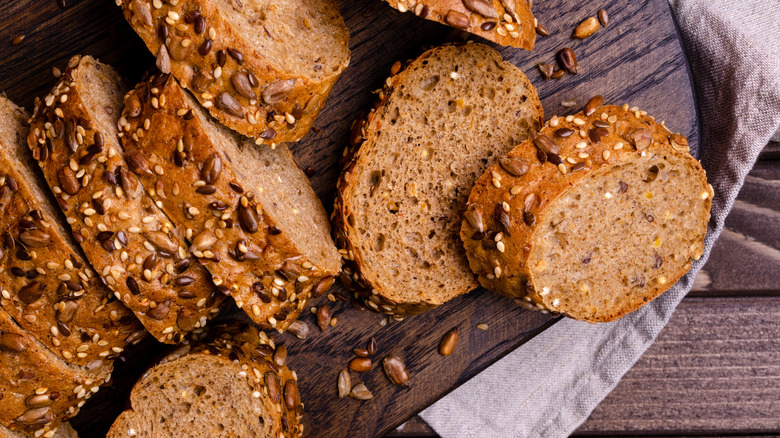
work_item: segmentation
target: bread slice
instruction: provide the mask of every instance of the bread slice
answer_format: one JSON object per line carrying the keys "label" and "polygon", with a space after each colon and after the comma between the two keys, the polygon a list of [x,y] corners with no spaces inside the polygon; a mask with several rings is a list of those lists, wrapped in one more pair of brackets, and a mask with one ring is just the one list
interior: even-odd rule
{"label": "bread slice", "polygon": [[531,135],[543,122],[543,110],[535,90],[522,72],[511,64],[503,62],[497,51],[480,44],[442,46],[429,50],[388,80],[378,103],[365,120],[355,125],[354,148],[346,153],[348,162],[339,181],[333,220],[337,244],[345,258],[343,282],[363,295],[372,309],[398,314],[416,313],[445,302],[476,287],[476,277],[470,272],[458,233],[467,198],[474,181],[494,159]]}
{"label": "bread slice", "polygon": [[93,393],[97,392],[100,385],[109,379],[112,368],[110,364],[92,369],[67,363],[38,342],[35,337],[18,326],[7,312],[0,308],[0,401],[0,424],[9,428],[39,437],[52,435],[61,422],[76,415],[79,409]]}
{"label": "bread slice", "polygon": [[121,352],[130,340],[140,340],[145,331],[127,308],[118,302],[83,258],[77,246],[60,222],[60,213],[50,204],[50,194],[35,169],[36,165],[26,145],[29,129],[27,125],[28,116],[10,101],[0,95],[0,218],[1,242],[0,251],[0,305],[24,329],[63,359],[95,369],[107,365]]}
{"label": "bread slice", "polygon": [[583,113],[564,117],[553,117],[534,139],[523,142],[480,177],[469,198],[468,209],[461,231],[471,266],[484,287],[519,300],[527,307],[559,312],[573,318],[596,323],[615,320],[637,309],[666,291],[702,256],[713,191],[700,164],[688,152],[686,138],[672,133],[637,108],[609,106],[598,108],[601,98],[597,96]]}
{"label": "bread slice", "polygon": [[[55,430],[53,434],[49,438],[78,438],[77,432],[71,427],[69,423],[63,423],[60,427]],[[0,438],[28,438],[29,435],[19,432],[11,430],[1,425],[0,426]]]}
{"label": "bread slice", "polygon": [[317,296],[331,285],[340,268],[341,259],[330,236],[330,225],[324,208],[286,146],[260,147],[222,127],[211,119],[171,75],[158,75],[140,84],[126,95],[124,112],[120,121],[123,131],[122,142],[127,154],[143,158],[155,172],[138,173],[139,178],[155,201],[177,225],[181,225],[190,244],[190,252],[212,273],[215,284],[234,298],[253,320],[265,328],[285,329],[305,307],[312,289]]}
{"label": "bread slice", "polygon": [[199,0],[183,2],[142,0],[118,0],[127,20],[157,58],[157,65],[163,73],[172,73],[184,87],[190,89],[216,119],[237,132],[255,138],[258,143],[276,144],[300,139],[311,127],[333,86],[349,63],[348,32],[334,0]]}
{"label": "bread slice", "polygon": [[125,90],[119,77],[111,68],[88,57],[73,59],[57,85],[36,107],[31,126],[33,133],[27,141],[72,230],[75,238],[84,250],[88,259],[118,298],[132,310],[153,336],[162,342],[178,344],[186,333],[205,324],[207,320],[218,312],[218,306],[224,297],[213,284],[208,273],[187,251],[186,243],[173,224],[145,192],[144,188],[130,169],[144,168],[145,163],[132,156],[125,157],[119,144],[117,123],[122,109],[122,100]]}
{"label": "bread slice", "polygon": [[285,355],[277,354],[273,343],[265,334],[247,326],[222,327],[204,343],[182,347],[144,374],[133,388],[130,398],[131,408],[123,412],[113,424],[107,438],[124,438],[130,436],[142,438],[190,437],[194,438],[229,437],[301,437],[303,433],[302,416],[303,408],[298,391],[296,374],[285,366]]}
{"label": "bread slice", "polygon": [[536,21],[531,12],[531,1],[521,0],[384,0],[391,6],[401,12],[409,12],[426,19],[438,22],[482,37],[499,44],[530,50],[534,48]]}

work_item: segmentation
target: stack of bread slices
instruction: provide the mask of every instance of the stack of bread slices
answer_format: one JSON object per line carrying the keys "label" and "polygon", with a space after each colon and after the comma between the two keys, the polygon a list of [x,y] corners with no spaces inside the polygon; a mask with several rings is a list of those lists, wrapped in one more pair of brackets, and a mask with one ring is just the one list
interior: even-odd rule
{"label": "stack of bread slices", "polygon": [[[348,33],[334,0],[199,0],[195,1],[117,0],[125,17],[156,58],[156,70],[131,89],[112,68],[88,56],[74,56],[49,94],[37,100],[32,118],[0,96],[0,279],[0,436],[74,437],[68,421],[111,374],[113,359],[148,333],[160,342],[179,346],[143,375],[108,436],[302,436],[303,407],[295,373],[286,367],[287,352],[259,329],[284,331],[306,308],[310,298],[322,295],[338,278],[372,309],[399,319],[440,305],[481,285],[531,308],[591,322],[611,321],[639,308],[667,290],[701,257],[713,192],[699,163],[688,153],[686,140],[638,109],[605,105],[596,95],[581,113],[545,120],[539,97],[525,74],[488,46],[474,43],[442,45],[394,67],[372,109],[354,123],[330,219],[285,143],[300,140],[312,126],[334,84],[349,64]],[[528,2],[509,0],[386,0],[391,6],[504,44],[532,50],[536,25]],[[255,325],[238,322],[207,329],[226,299],[233,299]]]}

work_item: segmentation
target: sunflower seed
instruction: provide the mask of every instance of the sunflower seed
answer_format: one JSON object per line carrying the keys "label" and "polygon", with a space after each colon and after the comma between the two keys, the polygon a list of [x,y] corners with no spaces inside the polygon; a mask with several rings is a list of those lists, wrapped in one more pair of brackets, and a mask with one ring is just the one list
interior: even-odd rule
{"label": "sunflower seed", "polygon": [[548,154],[560,154],[560,146],[552,139],[548,135],[538,133],[534,133],[533,140],[538,149]]}
{"label": "sunflower seed", "polygon": [[453,351],[458,341],[458,328],[456,327],[445,334],[440,343],[439,348],[439,353],[444,356],[450,355]]}
{"label": "sunflower seed", "polygon": [[360,357],[356,357],[350,361],[348,366],[351,371],[358,372],[365,372],[370,370],[372,366],[372,362],[370,358]]}
{"label": "sunflower seed", "polygon": [[216,102],[216,106],[220,109],[236,117],[243,117],[243,108],[239,102],[231,95],[227,92],[223,92],[217,97]]}
{"label": "sunflower seed", "polygon": [[571,48],[566,47],[560,50],[557,54],[557,58],[562,68],[572,74],[578,73],[578,66],[576,56]]}
{"label": "sunflower seed", "polygon": [[360,400],[368,400],[373,398],[373,395],[371,393],[363,383],[357,383],[352,389],[349,395],[351,397]]}
{"label": "sunflower seed", "polygon": [[465,29],[469,27],[470,21],[468,16],[460,12],[454,10],[450,10],[445,17],[445,22],[450,25],[456,28],[461,29]]}
{"label": "sunflower seed", "polygon": [[300,403],[300,397],[298,389],[296,384],[294,380],[290,379],[285,385],[284,390],[284,396],[286,405],[289,410],[293,411],[297,408]]}
{"label": "sunflower seed", "polygon": [[11,333],[7,333],[0,335],[0,351],[6,351],[18,353],[24,352],[27,348],[27,338],[23,335]]}
{"label": "sunflower seed", "polygon": [[289,79],[287,80],[278,80],[268,85],[262,92],[262,98],[265,103],[272,105],[280,102],[292,91],[297,79]]}
{"label": "sunflower seed", "polygon": [[652,133],[648,129],[644,128],[639,128],[629,133],[627,139],[635,146],[636,150],[640,151],[645,149],[653,144],[654,139]]}
{"label": "sunflower seed", "polygon": [[464,217],[471,226],[476,229],[480,232],[484,232],[485,230],[484,223],[481,212],[475,208],[470,208],[464,213]]}
{"label": "sunflower seed", "polygon": [[338,387],[338,397],[343,398],[350,395],[351,379],[349,373],[346,369],[341,369],[338,376],[337,389]]}
{"label": "sunflower seed", "polygon": [[279,377],[277,373],[273,371],[267,371],[264,376],[264,383],[266,388],[268,392],[269,397],[274,403],[278,403],[281,399],[281,382]]}
{"label": "sunflower seed", "polygon": [[498,18],[498,14],[492,4],[492,1],[484,0],[462,0],[465,7],[471,11],[479,14],[487,18]]}
{"label": "sunflower seed", "polygon": [[576,28],[573,35],[573,38],[584,39],[594,34],[600,27],[599,21],[594,17],[589,17],[582,21]]}
{"label": "sunflower seed", "polygon": [[402,359],[395,355],[389,355],[383,359],[383,367],[386,375],[394,385],[403,386],[407,386],[410,378],[408,371]]}
{"label": "sunflower seed", "polygon": [[584,112],[584,116],[589,116],[595,112],[598,108],[602,106],[604,100],[603,96],[599,95],[595,95],[588,101],[585,107]]}
{"label": "sunflower seed", "polygon": [[505,155],[507,156],[500,157],[498,161],[503,169],[509,173],[514,176],[521,176],[528,172],[530,167],[529,163],[525,160],[521,158],[515,156],[509,155]]}

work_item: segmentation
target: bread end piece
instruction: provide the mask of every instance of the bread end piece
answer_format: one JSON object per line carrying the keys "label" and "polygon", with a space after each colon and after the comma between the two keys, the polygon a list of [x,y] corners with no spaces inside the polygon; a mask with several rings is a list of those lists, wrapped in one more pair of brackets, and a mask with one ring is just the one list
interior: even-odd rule
{"label": "bread end piece", "polygon": [[515,47],[531,51],[534,46],[536,35],[536,20],[531,11],[530,2],[523,0],[384,0],[391,6],[401,12],[409,12],[423,18],[445,24],[457,29],[465,31],[502,45]]}
{"label": "bread end piece", "polygon": [[183,2],[154,2],[150,0],[120,0],[120,4],[127,20],[157,59],[157,66],[164,73],[172,73],[184,87],[190,89],[214,117],[226,126],[242,134],[256,139],[257,144],[275,144],[300,140],[311,127],[332,88],[349,63],[348,31],[334,0],[293,0],[282,2],[267,0],[202,0]]}
{"label": "bread end piece", "polygon": [[703,241],[710,215],[713,191],[699,162],[690,155],[685,137],[671,132],[640,109],[626,107],[606,106],[564,117],[553,117],[534,139],[523,142],[480,177],[471,193],[461,232],[471,267],[484,287],[515,299],[524,307],[562,313],[572,318],[595,323],[612,321],[632,312],[659,296],[677,282],[704,253]]}
{"label": "bread end piece", "polygon": [[272,436],[301,437],[303,433],[302,416],[303,408],[297,386],[297,376],[285,364],[281,354],[275,353],[284,346],[274,348],[266,335],[250,326],[213,327],[204,342],[181,347],[144,374],[134,387],[130,396],[131,408],[121,414],[111,427],[107,438],[125,438],[132,435],[141,438],[158,438],[187,436],[195,438],[221,436],[259,437]]}

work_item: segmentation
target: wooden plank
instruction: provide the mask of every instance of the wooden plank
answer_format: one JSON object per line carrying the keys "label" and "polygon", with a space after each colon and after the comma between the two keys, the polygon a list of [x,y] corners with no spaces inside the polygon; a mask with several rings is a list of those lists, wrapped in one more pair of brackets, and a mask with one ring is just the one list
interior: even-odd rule
{"label": "wooden plank", "polygon": [[780,299],[773,297],[737,297],[733,298],[687,298],[681,303],[670,322],[647,352],[626,375],[616,388],[596,409],[578,431],[578,435],[614,433],[627,434],[745,434],[752,433],[771,434],[780,433],[780,418],[777,414],[780,407],[780,346]]}
{"label": "wooden plank", "polygon": [[[289,363],[299,372],[302,397],[306,405],[305,424],[313,436],[377,436],[393,428],[516,347],[551,322],[547,316],[518,309],[511,302],[480,290],[453,301],[442,308],[381,327],[379,315],[355,311],[347,304],[334,305],[340,323],[323,334],[313,325],[310,313],[303,318],[314,329],[306,341],[285,335],[279,339],[290,347]],[[696,114],[685,62],[666,0],[648,0],[628,3],[610,0],[586,8],[574,0],[536,5],[537,18],[554,34],[540,40],[534,53],[505,47],[502,56],[525,70],[541,95],[547,115],[572,113],[580,109],[591,95],[602,94],[609,103],[638,105],[689,137],[694,148],[698,145]],[[43,95],[54,82],[49,73],[52,63],[62,68],[71,55],[84,52],[114,65],[131,80],[137,80],[143,70],[153,65],[152,59],[111,1],[79,1],[61,12],[52,0],[26,0],[0,3],[0,48],[4,61],[0,66],[0,88],[16,101],[30,108],[33,97]],[[393,62],[415,56],[422,47],[464,37],[462,33],[408,14],[400,14],[379,1],[338,0],[351,32],[352,63],[330,98],[313,132],[291,147],[302,168],[313,167],[317,172],[311,182],[327,207],[331,207],[340,154],[347,142],[348,128],[357,113],[372,103],[374,90],[382,84]],[[408,389],[392,387],[378,367],[354,380],[364,380],[376,397],[369,402],[335,398],[336,374],[350,360],[352,348],[361,347],[374,335],[381,345],[377,360],[392,352],[404,357],[412,375],[412,384]],[[89,402],[75,423],[82,437],[102,436],[126,398],[128,387],[154,354],[137,347],[126,354],[133,362],[117,368],[115,386]],[[539,62],[554,62],[555,52],[568,45],[576,51],[582,73],[559,80],[542,81],[535,65]],[[571,31],[587,14],[593,15],[601,6],[609,10],[611,26],[585,41],[570,40]],[[453,355],[443,359],[435,350],[442,335],[455,326],[460,327],[460,344]],[[9,45],[12,37],[22,34],[28,35],[20,45]],[[559,104],[567,99],[576,101],[575,107],[565,108]],[[475,330],[477,323],[489,323],[488,331]]]}

